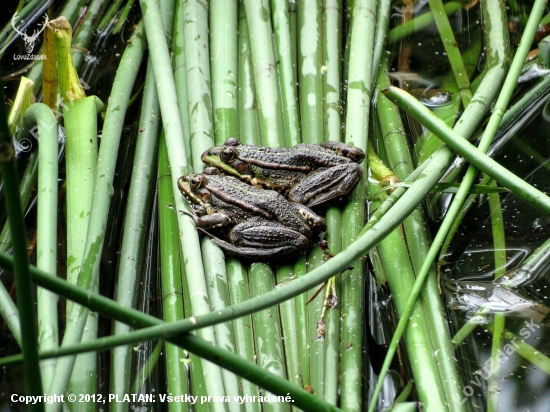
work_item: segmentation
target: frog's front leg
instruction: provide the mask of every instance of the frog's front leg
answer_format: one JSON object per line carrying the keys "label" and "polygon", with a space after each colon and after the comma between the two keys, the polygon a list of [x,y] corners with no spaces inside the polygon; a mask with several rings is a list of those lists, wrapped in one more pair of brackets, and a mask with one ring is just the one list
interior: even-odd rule
{"label": "frog's front leg", "polygon": [[183,213],[191,217],[193,220],[197,228],[204,229],[204,230],[221,227],[225,226],[231,223],[231,218],[223,213],[213,213],[201,216],[190,213],[184,211]]}
{"label": "frog's front leg", "polygon": [[301,203],[311,208],[327,204],[344,196],[350,193],[361,179],[363,172],[362,167],[356,163],[349,163],[323,169],[319,169],[311,173],[299,183],[293,187],[288,196],[289,201]]}
{"label": "frog's front leg", "polygon": [[296,254],[306,249],[309,243],[308,239],[298,232],[276,222],[272,222],[263,220],[257,221],[247,221],[239,224],[232,228],[229,234],[229,242],[213,237],[213,241],[224,250],[246,258],[260,260],[269,261],[282,257]]}

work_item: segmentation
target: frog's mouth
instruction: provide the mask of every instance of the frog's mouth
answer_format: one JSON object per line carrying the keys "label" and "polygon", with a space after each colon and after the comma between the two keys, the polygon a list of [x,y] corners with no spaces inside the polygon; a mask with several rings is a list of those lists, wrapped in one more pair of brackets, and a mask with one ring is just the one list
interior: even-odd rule
{"label": "frog's mouth", "polygon": [[192,189],[189,181],[187,181],[187,176],[181,176],[178,180],[178,187],[180,191],[185,198],[190,204],[194,205],[198,205],[204,207],[207,202],[203,198],[201,193],[198,193],[193,190]]}

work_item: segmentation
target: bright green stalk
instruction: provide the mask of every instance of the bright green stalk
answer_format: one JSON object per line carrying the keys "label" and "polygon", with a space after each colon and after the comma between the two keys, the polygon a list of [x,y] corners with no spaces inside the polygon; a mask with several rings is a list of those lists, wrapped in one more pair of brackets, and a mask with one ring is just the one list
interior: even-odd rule
{"label": "bright green stalk", "polygon": [[[298,77],[300,96],[300,108],[303,143],[315,144],[323,142],[323,89],[321,68],[323,64],[323,28],[322,19],[323,15],[322,0],[307,0],[298,3],[297,26]],[[301,366],[305,368],[309,367],[309,382],[305,382],[319,396],[324,397],[325,347],[325,341],[318,335],[317,324],[321,317],[324,299],[324,294],[320,294],[311,301],[317,290],[313,289],[308,292],[307,297],[309,302],[305,308],[305,312],[308,318],[306,322],[300,325],[302,332],[306,334],[307,344],[304,355],[308,358]],[[322,258],[322,251],[315,246],[308,254],[306,268],[310,270],[318,266]],[[299,264],[294,272],[300,273]],[[331,33],[337,38],[337,33]],[[302,304],[299,300],[298,305]]]}
{"label": "bright green stalk", "polygon": [[133,5],[135,0],[127,0],[127,2],[119,17],[118,21],[113,31],[113,35],[117,34],[120,32],[128,17],[129,12]]}
{"label": "bright green stalk", "polygon": [[248,26],[245,14],[243,1],[241,0],[239,4],[239,96],[238,100],[239,104],[239,125],[241,141],[246,144],[259,145],[260,139],[260,135],[258,123],[258,109],[256,105],[256,96],[253,72],[250,55]]}
{"label": "bright green stalk", "polygon": [[[106,114],[103,130],[103,138],[98,160],[94,194],[87,233],[86,244],[83,254],[84,258],[78,278],[77,284],[86,289],[93,289],[97,284],[99,273],[99,264],[105,232],[117,156],[124,116],[134,80],[138,70],[145,47],[143,25],[139,25],[133,35],[124,53],[115,79]],[[72,344],[81,340],[88,314],[88,310],[80,306],[73,305],[67,317],[75,320],[66,329],[62,345]],[[65,393],[68,382],[68,374],[72,369],[74,358],[63,358],[58,361],[55,376],[48,394]],[[52,410],[57,407],[52,405]]]}
{"label": "bright green stalk", "polygon": [[[322,76],[323,56],[322,39],[323,29],[323,9],[321,0],[306,0],[298,3],[297,25],[298,67],[298,81],[300,85],[300,108],[302,132],[302,143],[314,144],[323,142],[323,89]],[[321,339],[317,330],[317,324],[321,318],[323,308],[324,294],[320,294],[313,299],[316,290],[312,289],[307,294],[308,305],[298,310],[303,311],[306,317],[301,319],[306,322],[301,325],[302,331],[305,330],[305,340],[302,345],[305,364],[301,365],[302,369],[309,368],[309,380],[303,382],[322,398],[324,394],[325,358],[325,340]],[[315,247],[309,253],[305,267],[308,271],[314,268],[321,262],[322,254],[319,248]],[[295,267],[295,273],[303,273],[300,260]],[[297,304],[301,306],[302,302],[298,299]]]}
{"label": "bright green stalk", "polygon": [[84,17],[84,18],[73,39],[73,48],[72,55],[74,64],[77,70],[80,69],[84,61],[84,57],[88,47],[94,34],[94,29],[98,22],[96,17],[101,14],[108,3],[102,0],[93,0],[89,6]]}
{"label": "bright green stalk", "polygon": [[[342,25],[342,0],[329,0],[324,4],[322,38],[324,75],[322,77],[322,85],[324,93],[323,106],[323,141],[341,141],[342,124],[341,119],[341,63],[342,53],[340,29]],[[326,311],[325,321],[324,349],[323,360],[320,364],[325,367],[321,377],[323,381],[324,399],[333,404],[338,402],[339,374],[335,372],[339,370],[340,356],[341,304]],[[327,240],[330,251],[334,254],[339,253],[342,249],[342,221],[341,210],[336,207],[330,207],[326,213],[327,229]],[[335,291],[338,297],[341,290],[341,277],[334,277]],[[326,291],[330,293],[330,286],[326,284]],[[313,329],[314,322],[308,328]]]}
{"label": "bright green stalk", "polygon": [[97,30],[101,32],[103,32],[111,22],[121,6],[123,2],[123,0],[115,0],[110,6],[106,13],[99,24]]}
{"label": "bright green stalk", "polygon": [[289,10],[289,5],[287,0],[271,0],[273,27],[275,38],[277,57],[279,62],[278,67],[278,72],[280,76],[280,81],[282,105],[286,136],[286,146],[291,147],[301,142],[299,116],[299,109],[297,101],[297,97],[296,84],[297,80],[295,62],[295,56],[292,55],[293,43],[295,39],[291,38]]}
{"label": "bright green stalk", "polygon": [[[256,344],[257,363],[265,369],[273,374],[282,378],[286,378],[285,368],[284,349],[278,309],[275,305],[252,314]],[[275,289],[275,275],[268,265],[261,263],[255,263],[249,268],[250,286],[250,293],[252,297],[261,297],[270,291]],[[290,405],[282,403],[265,403],[263,406],[264,411],[288,411]],[[267,395],[266,391],[262,391],[262,395]]]}
{"label": "bright green stalk", "polygon": [[[55,52],[60,93],[64,102],[63,111],[67,135],[67,155],[66,159],[67,183],[67,278],[75,284],[84,259],[85,241],[88,229],[97,159],[97,112],[103,108],[103,104],[95,97],[86,97],[77,75],[71,56],[72,28],[63,16],[50,22],[47,29],[55,32]],[[79,356],[76,360],[77,375],[72,378],[69,389],[72,393],[95,393],[95,377],[96,359],[93,354]],[[75,359],[67,359],[57,364],[54,378],[50,381],[53,389],[56,384],[65,385],[75,363]],[[85,324],[82,340],[94,339],[97,334],[97,314],[81,318]],[[77,316],[71,317],[66,330],[71,330],[79,321]],[[68,314],[78,310],[69,303],[67,307]]]}
{"label": "bright green stalk", "polygon": [[[25,114],[25,123],[37,124],[39,143],[39,160],[37,230],[37,267],[48,273],[55,274],[57,270],[57,233],[58,153],[58,146],[57,123],[50,108],[40,103],[32,106]],[[58,325],[57,310],[58,296],[38,287],[37,297],[39,344],[42,351],[58,347]],[[51,381],[55,368],[55,361],[47,361],[41,363],[42,382],[45,387]]]}
{"label": "bright green stalk", "polygon": [[469,77],[465,68],[463,60],[451,26],[444,9],[442,0],[430,0],[429,3],[432,14],[440,35],[443,44],[453,71],[461,98],[463,107],[467,107],[472,97],[472,93],[470,87]]}
{"label": "bright green stalk", "polygon": [[[366,152],[372,83],[372,57],[374,46],[374,39],[376,2],[371,0],[355,0],[352,12],[350,41],[346,124],[345,143],[361,148]],[[355,269],[346,271],[342,276],[342,337],[341,352],[342,356],[341,399],[343,408],[352,411],[361,410],[361,363],[363,348],[362,335],[356,327],[362,317],[361,301],[363,292],[362,287],[362,261],[358,260],[352,264]],[[344,231],[343,248],[348,247],[357,236],[363,225],[365,200],[365,178],[363,178],[352,194],[352,198],[343,211],[343,225]]]}
{"label": "bright green stalk", "polygon": [[230,137],[238,137],[237,85],[238,67],[237,61],[238,45],[238,4],[237,0],[212,0],[210,6],[210,35],[212,86],[212,99],[214,120],[215,144],[219,145],[224,143]]}
{"label": "bright green stalk", "polygon": [[[550,85],[550,76],[548,76],[542,80],[528,92],[524,94],[522,98],[514,104],[511,108],[506,111],[500,123],[499,128],[504,129],[516,119],[519,114],[524,112],[529,107],[533,107],[533,103],[545,93]],[[453,237],[461,223],[463,218],[469,209],[474,203],[477,197],[474,195],[470,195],[461,208],[457,216],[453,219],[453,223],[441,248],[440,257],[445,255]],[[540,154],[537,152],[531,151],[532,152],[527,152],[529,156],[533,156],[536,160]],[[487,184],[490,178],[486,176],[479,184]],[[520,144],[522,143],[516,140],[513,144]],[[541,164],[545,164],[543,161]]]}
{"label": "bright green stalk", "polygon": [[[176,91],[178,102],[179,113],[182,125],[184,148],[188,172],[192,172],[192,166],[190,136],[191,135],[189,123],[188,97],[187,74],[187,69],[184,46],[185,42],[183,30],[174,30],[172,40],[173,65],[174,79],[176,86]],[[177,0],[174,16],[174,27],[181,27],[184,25],[183,20],[183,0]]]}
{"label": "bright green stalk", "polygon": [[[191,155],[194,172],[200,172],[204,167],[200,157],[205,150],[213,146],[212,104],[210,93],[210,64],[208,26],[208,4],[200,0],[188,0],[183,2],[183,11],[184,15],[183,26],[185,43],[184,47],[187,72],[188,96],[188,104],[190,128]],[[170,153],[171,153],[170,144],[168,144]]]}
{"label": "bright green stalk", "polygon": [[259,116],[260,135],[264,145],[275,147],[282,147],[286,141],[279,90],[279,84],[275,54],[273,48],[269,0],[244,0],[249,31],[250,51],[258,101],[260,109]]}
{"label": "bright green stalk", "polygon": [[[183,310],[184,306],[183,301],[182,281],[179,269],[181,265],[180,259],[176,212],[167,205],[174,203],[167,151],[163,135],[159,147],[158,175],[159,195],[158,205],[160,240],[160,261],[163,303],[163,311],[164,319],[167,323],[179,321],[184,318]],[[168,391],[175,396],[182,395],[189,392],[188,385],[187,371],[185,365],[182,361],[185,357],[184,350],[166,342],[166,357],[167,383]],[[189,409],[187,403],[174,402],[169,404],[169,412],[185,412]]]}
{"label": "bright green stalk", "polygon": [[[178,104],[174,79],[171,67],[170,56],[158,6],[153,0],[140,0],[151,55],[156,64],[153,65],[158,94],[162,97],[160,105],[172,175],[172,184],[176,211],[189,210],[189,207],[180,194],[177,185],[177,178],[188,172],[183,140],[183,131],[180,117],[174,109]],[[188,63],[188,84],[193,84],[194,88],[189,88],[189,104],[191,123],[191,143],[193,159],[200,171],[200,155],[205,146],[211,146],[212,124],[210,118],[209,70],[208,57],[207,36],[203,35],[206,30],[207,23],[205,5],[193,0],[189,0],[184,6],[184,26],[186,62]],[[186,276],[187,286],[190,291],[193,316],[209,312],[208,292],[202,262],[198,235],[192,219],[180,212],[178,216],[178,224]],[[202,364],[209,395],[223,395],[224,391],[220,369],[203,360]],[[213,328],[199,330],[198,335],[212,343],[215,342]],[[222,403],[211,403],[210,407],[226,409]],[[201,40],[196,45],[194,40],[198,35]]]}
{"label": "bright green stalk", "polygon": [[385,43],[388,30],[388,25],[390,13],[391,0],[379,0],[377,5],[375,39],[374,52],[373,50],[372,78],[376,79],[378,75],[378,71],[382,62],[382,54],[385,49]]}
{"label": "bright green stalk", "polygon": [[[213,107],[215,144],[222,144],[231,137],[238,137],[237,83],[238,67],[237,58],[238,40],[237,36],[238,28],[238,0],[212,0],[210,7],[210,35],[212,79],[212,101]],[[231,305],[228,287],[228,274],[226,270],[224,253],[207,238],[203,238],[203,262],[212,310],[218,310]],[[222,372],[226,394],[230,396],[231,401],[228,405],[229,411],[239,411],[245,407],[234,401],[234,396],[243,395],[241,381],[233,374],[223,370]],[[235,352],[235,340],[232,322],[215,325],[215,332],[217,345]]]}
{"label": "bright green stalk", "polygon": [[[495,281],[505,274],[507,261],[506,256],[506,249],[503,217],[499,193],[489,193],[487,196],[491,216],[491,220],[493,239],[495,275]],[[491,349],[491,377],[488,383],[487,410],[493,412],[497,410],[499,388],[500,354],[505,326],[505,318],[503,313],[496,313],[493,322],[493,337]],[[492,180],[489,185],[496,187],[496,183]]]}
{"label": "bright green stalk", "polygon": [[[145,243],[147,234],[147,220],[151,213],[151,197],[153,193],[155,175],[151,171],[155,169],[155,160],[158,144],[160,110],[151,60],[149,60],[147,69],[137,138],[130,187],[128,192],[120,254],[120,263],[118,268],[115,295],[115,299],[121,306],[135,308],[140,281],[138,277],[142,272]],[[131,362],[133,354],[133,348],[129,346],[121,346],[112,351],[111,362],[110,393],[117,394],[122,398],[125,393],[129,393],[131,377]],[[126,334],[131,329],[126,325],[115,321],[113,330],[114,334]],[[112,410],[123,410],[129,405],[122,403],[110,406]]]}
{"label": "bright green stalk", "polygon": [[448,128],[442,121],[438,119],[423,105],[407,93],[391,86],[383,92],[393,101],[413,116],[418,121],[434,133],[450,147],[480,170],[492,177],[503,186],[509,189],[515,194],[522,199],[546,213],[550,213],[550,198],[542,192],[529,184],[496,162],[470,143],[454,130]]}
{"label": "bright green stalk", "polygon": [[[4,104],[0,109],[0,145],[2,152],[0,160],[4,189],[4,201],[6,205],[12,238],[14,267],[17,285],[16,294],[20,317],[22,350],[24,355],[23,361],[26,395],[31,396],[38,396],[43,395],[42,386],[39,369],[37,335],[35,328],[35,319],[34,306],[29,303],[34,301],[29,271],[29,262],[27,252],[26,232],[18,187],[18,180],[14,156],[15,152],[8,126],[7,117]],[[44,403],[27,406],[30,411],[44,411]],[[0,101],[5,102],[2,82],[0,81]]]}
{"label": "bright green stalk", "polygon": [[[323,103],[322,87],[322,77],[320,72],[322,64],[322,35],[323,31],[322,20],[323,11],[321,0],[305,0],[298,2],[298,28],[299,32],[298,53],[298,79],[300,86],[300,93],[302,136],[303,143],[317,143],[323,140]],[[330,34],[338,38],[337,32]]]}
{"label": "bright green stalk", "polygon": [[[248,46],[249,42],[247,21],[244,11],[244,5],[241,0],[239,4],[239,65],[238,110],[241,142],[245,144],[259,145],[259,135],[257,115],[257,109],[255,105],[255,90]],[[229,289],[232,305],[246,301],[249,297],[249,287],[250,281],[247,268],[236,258],[227,258],[226,263],[227,273],[229,281]],[[254,362],[255,356],[252,318],[249,316],[237,318],[233,321],[235,335],[236,351],[239,355],[248,360]],[[258,387],[246,380],[242,380],[243,394],[259,395]],[[245,406],[247,412],[259,412],[261,405],[249,401]]]}
{"label": "bright green stalk", "polygon": [[[226,258],[226,262],[227,274],[229,282],[229,289],[232,305],[238,304],[246,301],[250,298],[248,288],[250,282],[247,269],[237,258]],[[251,315],[241,317],[236,317],[233,322],[235,345],[235,352],[240,356],[250,362],[255,362],[256,356],[254,346],[253,325]],[[259,396],[259,387],[246,380],[242,380],[242,392],[244,395]],[[248,402],[244,404],[246,412],[258,412],[262,409],[258,403],[252,402]]]}

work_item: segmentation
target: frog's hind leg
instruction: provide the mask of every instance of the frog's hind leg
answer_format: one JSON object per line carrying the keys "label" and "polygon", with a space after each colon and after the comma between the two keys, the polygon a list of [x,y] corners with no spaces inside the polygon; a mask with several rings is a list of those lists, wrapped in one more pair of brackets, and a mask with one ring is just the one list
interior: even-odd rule
{"label": "frog's hind leg", "polygon": [[229,242],[218,238],[203,229],[203,232],[210,236],[213,242],[226,251],[248,259],[266,261],[273,261],[279,258],[295,255],[305,250],[309,244],[308,239],[302,234],[279,223],[263,220],[255,220],[243,222],[235,226],[229,233]]}
{"label": "frog's hind leg", "polygon": [[291,246],[284,246],[267,249],[247,247],[241,247],[233,245],[219,238],[212,238],[213,242],[225,251],[241,257],[255,261],[265,261],[269,262],[296,254],[297,253],[296,249]]}
{"label": "frog's hind leg", "polygon": [[317,170],[311,173],[291,190],[288,197],[289,201],[301,203],[311,208],[316,206],[325,205],[346,195],[351,192],[360,180],[363,174],[363,169],[358,163],[349,163],[327,168]]}

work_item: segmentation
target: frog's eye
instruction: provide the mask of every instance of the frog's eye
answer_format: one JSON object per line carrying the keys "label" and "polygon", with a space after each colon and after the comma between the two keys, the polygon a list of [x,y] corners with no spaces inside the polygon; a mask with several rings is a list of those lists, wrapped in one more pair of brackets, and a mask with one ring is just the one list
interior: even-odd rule
{"label": "frog's eye", "polygon": [[197,189],[204,185],[206,179],[201,175],[194,175],[196,176],[192,176],[189,180],[189,182],[192,188]]}
{"label": "frog's eye", "polygon": [[236,138],[230,138],[223,144],[226,146],[238,146],[240,145],[240,141]]}
{"label": "frog's eye", "polygon": [[228,163],[232,161],[237,157],[238,153],[236,149],[232,147],[227,147],[229,148],[224,148],[220,153],[220,158],[223,162]]}

